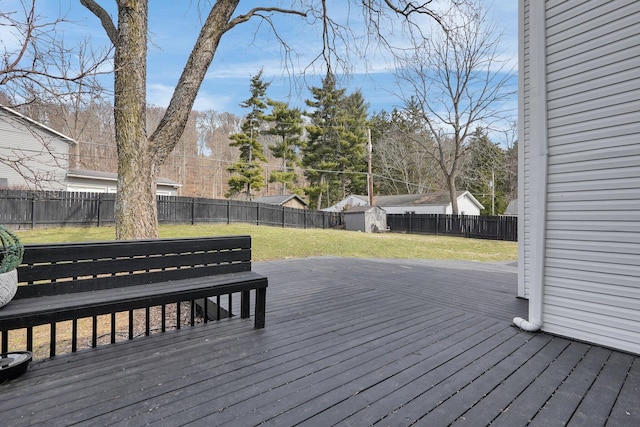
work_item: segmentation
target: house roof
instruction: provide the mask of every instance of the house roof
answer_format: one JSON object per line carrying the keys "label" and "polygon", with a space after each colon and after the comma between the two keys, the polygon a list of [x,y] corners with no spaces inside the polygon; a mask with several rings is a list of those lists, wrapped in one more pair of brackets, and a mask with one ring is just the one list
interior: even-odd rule
{"label": "house roof", "polygon": [[67,142],[70,144],[76,145],[77,141],[37,121],[32,119],[27,116],[22,114],[17,111],[5,106],[0,105],[0,110],[4,111],[30,124]]}
{"label": "house roof", "polygon": [[[373,199],[375,204],[382,207],[401,206],[439,205],[446,206],[450,204],[450,197],[448,192],[436,192],[438,193],[418,194],[392,195],[386,196],[377,196]],[[459,199],[466,196],[481,209],[483,208],[482,204],[468,191],[457,191],[457,198]]]}
{"label": "house roof", "polygon": [[344,214],[363,213],[379,210],[384,212],[384,209],[378,206],[372,206],[374,207],[366,206],[356,206],[344,212]]}
{"label": "house roof", "polygon": [[277,205],[279,206],[284,204],[293,199],[297,199],[300,203],[306,206],[309,204],[297,195],[293,194],[288,195],[264,196],[258,197],[253,199],[254,202]]}
{"label": "house roof", "polygon": [[386,196],[376,196],[374,199],[375,204],[382,206],[406,206],[429,205],[446,205],[450,203],[449,194],[444,192],[442,193],[420,194],[390,195]]}
{"label": "house roof", "polygon": [[504,214],[505,215],[517,216],[518,214],[518,199],[514,199],[509,202],[509,203]]}
{"label": "house roof", "polygon": [[[70,168],[67,173],[67,177],[77,178],[81,178],[98,180],[111,181],[117,181],[118,178],[117,173],[100,171],[96,171],[73,168]],[[176,182],[165,178],[159,178],[157,184],[159,185],[170,186],[176,188],[182,187],[182,184]]]}

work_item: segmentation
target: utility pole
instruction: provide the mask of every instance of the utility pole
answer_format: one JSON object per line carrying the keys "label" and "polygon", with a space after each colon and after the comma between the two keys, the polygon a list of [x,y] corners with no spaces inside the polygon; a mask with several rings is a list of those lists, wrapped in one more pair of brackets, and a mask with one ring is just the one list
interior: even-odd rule
{"label": "utility pole", "polygon": [[491,204],[492,202],[491,211],[491,215],[495,217],[495,175],[494,168],[492,168],[492,176],[490,185],[491,189]]}
{"label": "utility pole", "polygon": [[368,127],[368,143],[367,147],[368,155],[368,176],[367,174],[368,192],[369,206],[374,206],[373,186],[372,163],[372,152],[371,131]]}

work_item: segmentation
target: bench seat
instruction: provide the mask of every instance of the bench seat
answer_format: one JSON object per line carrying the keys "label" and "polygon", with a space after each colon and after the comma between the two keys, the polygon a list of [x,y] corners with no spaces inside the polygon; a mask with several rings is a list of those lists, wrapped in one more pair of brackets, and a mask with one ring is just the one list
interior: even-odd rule
{"label": "bench seat", "polygon": [[[94,346],[96,315],[112,314],[112,343],[115,338],[115,314],[129,311],[129,331],[132,331],[133,310],[161,306],[176,303],[178,314],[180,302],[191,303],[191,324],[196,309],[204,310],[204,322],[208,320],[206,298],[215,297],[219,308],[220,295],[229,295],[229,311],[231,307],[231,295],[239,292],[241,317],[250,318],[250,293],[255,291],[255,313],[254,328],[259,329],[265,326],[267,278],[251,271],[251,236],[213,237],[70,243],[43,245],[26,245],[23,263],[18,269],[19,286],[15,298],[0,310],[1,352],[8,352],[8,331],[27,328],[27,351],[32,347],[32,327],[49,324],[52,330],[50,356],[55,355],[55,323],[71,320],[75,323],[78,319],[94,317]],[[147,325],[150,316],[147,309]]]}
{"label": "bench seat", "polygon": [[[0,323],[3,329],[14,329],[30,327],[49,323],[136,309],[238,292],[246,292],[255,289],[263,289],[267,287],[267,278],[254,272],[241,272],[200,278],[158,282],[151,285],[139,285],[82,292],[15,299],[0,310]],[[264,327],[264,320],[256,318],[256,328]]]}

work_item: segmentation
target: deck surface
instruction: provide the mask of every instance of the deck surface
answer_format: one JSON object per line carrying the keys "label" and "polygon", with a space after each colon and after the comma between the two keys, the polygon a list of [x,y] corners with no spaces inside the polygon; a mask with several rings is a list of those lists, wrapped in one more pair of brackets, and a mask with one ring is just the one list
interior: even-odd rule
{"label": "deck surface", "polygon": [[0,424],[10,426],[39,424],[53,425],[249,426],[253,425],[364,426],[444,425],[551,426],[640,426],[640,357],[545,334],[522,332],[510,324],[513,316],[527,317],[527,302],[516,299],[517,274],[514,265],[404,260],[360,260],[337,258],[313,258],[300,260],[254,263],[254,270],[268,276],[266,329],[253,330],[253,319],[229,319],[32,363],[26,375],[0,386]]}

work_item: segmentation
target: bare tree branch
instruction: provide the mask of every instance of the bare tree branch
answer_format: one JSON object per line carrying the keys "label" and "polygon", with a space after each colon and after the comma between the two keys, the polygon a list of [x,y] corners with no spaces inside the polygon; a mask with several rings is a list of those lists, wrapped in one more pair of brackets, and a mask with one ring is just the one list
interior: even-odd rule
{"label": "bare tree branch", "polygon": [[113,21],[108,12],[93,0],[80,0],[80,3],[93,13],[100,20],[102,25],[111,41],[115,45],[117,42],[117,29],[113,22]]}
{"label": "bare tree branch", "polygon": [[446,33],[426,39],[412,51],[397,57],[396,75],[401,86],[401,97],[420,117],[436,142],[435,146],[426,144],[424,149],[433,150],[448,186],[454,213],[457,213],[456,178],[467,149],[467,139],[479,126],[489,130],[495,122],[503,119],[501,112],[502,102],[513,94],[507,86],[512,70],[508,68],[506,62],[499,60],[497,49],[501,36],[495,32],[495,26],[489,22],[485,11],[478,6],[468,5],[446,19],[451,22]]}
{"label": "bare tree branch", "polygon": [[263,12],[268,13],[275,13],[296,15],[307,18],[307,12],[300,11],[291,9],[287,9],[272,7],[257,7],[244,14],[240,15],[233,19],[228,22],[227,30],[228,30],[242,23],[249,21],[252,17],[257,16],[264,18]]}
{"label": "bare tree branch", "polygon": [[[184,131],[197,94],[224,34],[233,28],[254,18],[260,18],[271,26],[277,39],[281,40],[271,16],[286,15],[305,17],[311,25],[318,23],[322,26],[322,46],[317,58],[322,61],[324,73],[335,74],[334,64],[342,65],[347,70],[349,52],[357,52],[357,43],[349,43],[357,38],[348,24],[348,16],[345,25],[331,18],[326,0],[291,0],[292,8],[256,7],[247,12],[236,15],[240,0],[216,0],[212,5],[186,63],[164,115],[155,130],[148,137],[145,124],[145,87],[148,2],[118,1],[118,26],[114,31],[102,9],[96,8],[96,0],[83,0],[82,4],[99,18],[115,45],[115,92],[114,111],[118,156],[119,186],[116,208],[116,234],[118,238],[157,237],[157,223],[153,182],[157,179],[160,168],[176,145]],[[399,16],[410,22],[406,25],[419,32],[422,22],[412,21],[416,16],[430,16],[429,2],[420,5],[404,1],[401,7],[384,0],[372,0],[361,3],[353,0],[346,5],[357,4],[374,18],[394,19]],[[381,35],[383,29],[381,25],[373,28]],[[285,51],[289,54],[289,47],[285,44]],[[390,6],[397,7],[395,12]]]}
{"label": "bare tree branch", "polygon": [[0,11],[0,26],[6,27],[11,36],[1,42],[4,48],[0,62],[0,91],[5,95],[12,106],[28,104],[42,98],[62,98],[78,92],[77,88],[69,85],[74,85],[82,88],[81,93],[95,93],[103,90],[96,77],[102,73],[101,67],[111,59],[111,50],[93,51],[85,39],[72,48],[68,48],[60,37],[58,30],[58,26],[69,22],[62,18],[47,20],[36,14],[36,0],[21,0],[21,11]]}

